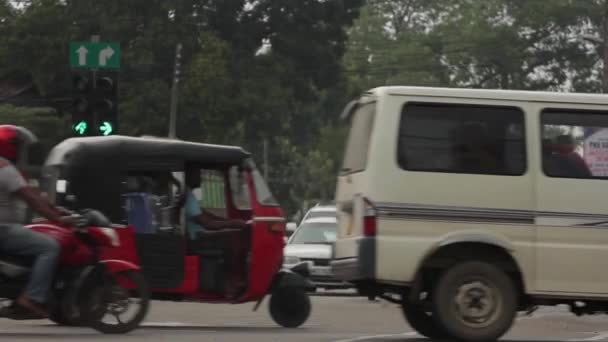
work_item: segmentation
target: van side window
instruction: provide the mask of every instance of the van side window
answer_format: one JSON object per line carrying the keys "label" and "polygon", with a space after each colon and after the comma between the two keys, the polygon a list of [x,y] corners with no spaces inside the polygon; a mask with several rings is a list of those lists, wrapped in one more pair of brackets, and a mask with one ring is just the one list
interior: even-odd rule
{"label": "van side window", "polygon": [[376,102],[371,102],[361,105],[352,116],[351,127],[349,133],[341,173],[346,174],[364,171],[367,164],[369,145],[373,128],[374,121]]}
{"label": "van side window", "polygon": [[608,177],[608,112],[555,109],[546,109],[541,113],[542,135],[542,155],[543,171],[547,176],[565,178],[599,178]]}
{"label": "van side window", "polygon": [[398,163],[404,170],[419,171],[498,175],[523,175],[526,170],[526,160],[524,115],[520,108],[500,106],[487,106],[455,104],[419,103],[406,103],[402,111],[398,144]]}

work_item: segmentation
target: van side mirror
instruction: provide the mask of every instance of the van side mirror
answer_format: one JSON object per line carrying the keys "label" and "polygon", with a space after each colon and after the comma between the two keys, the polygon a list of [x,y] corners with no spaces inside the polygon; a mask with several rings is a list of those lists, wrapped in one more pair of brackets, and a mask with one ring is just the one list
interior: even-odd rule
{"label": "van side mirror", "polygon": [[344,121],[349,119],[353,112],[357,111],[356,110],[359,106],[359,100],[353,100],[347,104],[340,116],[340,119]]}

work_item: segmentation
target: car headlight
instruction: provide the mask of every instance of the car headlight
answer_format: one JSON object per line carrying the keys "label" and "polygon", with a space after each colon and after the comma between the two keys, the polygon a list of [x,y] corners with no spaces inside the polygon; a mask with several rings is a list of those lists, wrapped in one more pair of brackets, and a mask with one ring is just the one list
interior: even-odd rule
{"label": "car headlight", "polygon": [[284,256],[284,261],[283,259],[284,264],[296,264],[300,262],[300,258],[299,258],[295,256]]}

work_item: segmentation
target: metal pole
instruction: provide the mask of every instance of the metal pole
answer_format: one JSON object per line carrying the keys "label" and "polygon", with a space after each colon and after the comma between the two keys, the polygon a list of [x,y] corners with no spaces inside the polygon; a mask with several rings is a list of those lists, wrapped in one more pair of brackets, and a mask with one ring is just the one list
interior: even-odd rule
{"label": "metal pole", "polygon": [[176,138],[176,124],[177,106],[179,83],[180,68],[181,54],[182,44],[178,43],[176,47],[175,63],[174,68],[174,74],[171,95],[170,117],[169,120],[169,138]]}
{"label": "metal pole", "polygon": [[604,93],[608,93],[608,1],[604,5],[603,31],[602,38],[601,36],[603,47],[602,45],[603,55],[603,70],[602,83],[603,89],[602,89]]}
{"label": "metal pole", "polygon": [[268,180],[268,142],[266,138],[265,137],[263,141],[263,145],[264,165],[264,178],[267,182]]}
{"label": "metal pole", "polygon": [[[92,127],[88,129],[95,130],[92,132],[95,132],[98,128],[98,116],[98,112],[97,103],[94,104],[93,114],[93,118]],[[93,69],[92,70],[92,83],[93,89],[97,89],[97,69],[95,68]],[[96,42],[97,44],[100,40],[100,35],[92,35],[91,38],[91,42]],[[95,101],[97,102],[98,101],[97,96],[95,96]]]}

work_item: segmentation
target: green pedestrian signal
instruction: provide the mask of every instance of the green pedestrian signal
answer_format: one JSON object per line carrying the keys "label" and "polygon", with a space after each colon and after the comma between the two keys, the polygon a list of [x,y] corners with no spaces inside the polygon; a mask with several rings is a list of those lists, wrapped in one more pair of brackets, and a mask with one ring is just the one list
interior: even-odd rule
{"label": "green pedestrian signal", "polygon": [[107,121],[104,121],[100,127],[99,128],[99,129],[102,134],[102,135],[106,136],[110,135],[113,131],[113,127],[111,123]]}
{"label": "green pedestrian signal", "polygon": [[78,134],[81,135],[85,135],[87,132],[88,124],[84,121],[79,121],[73,126],[73,130]]}

